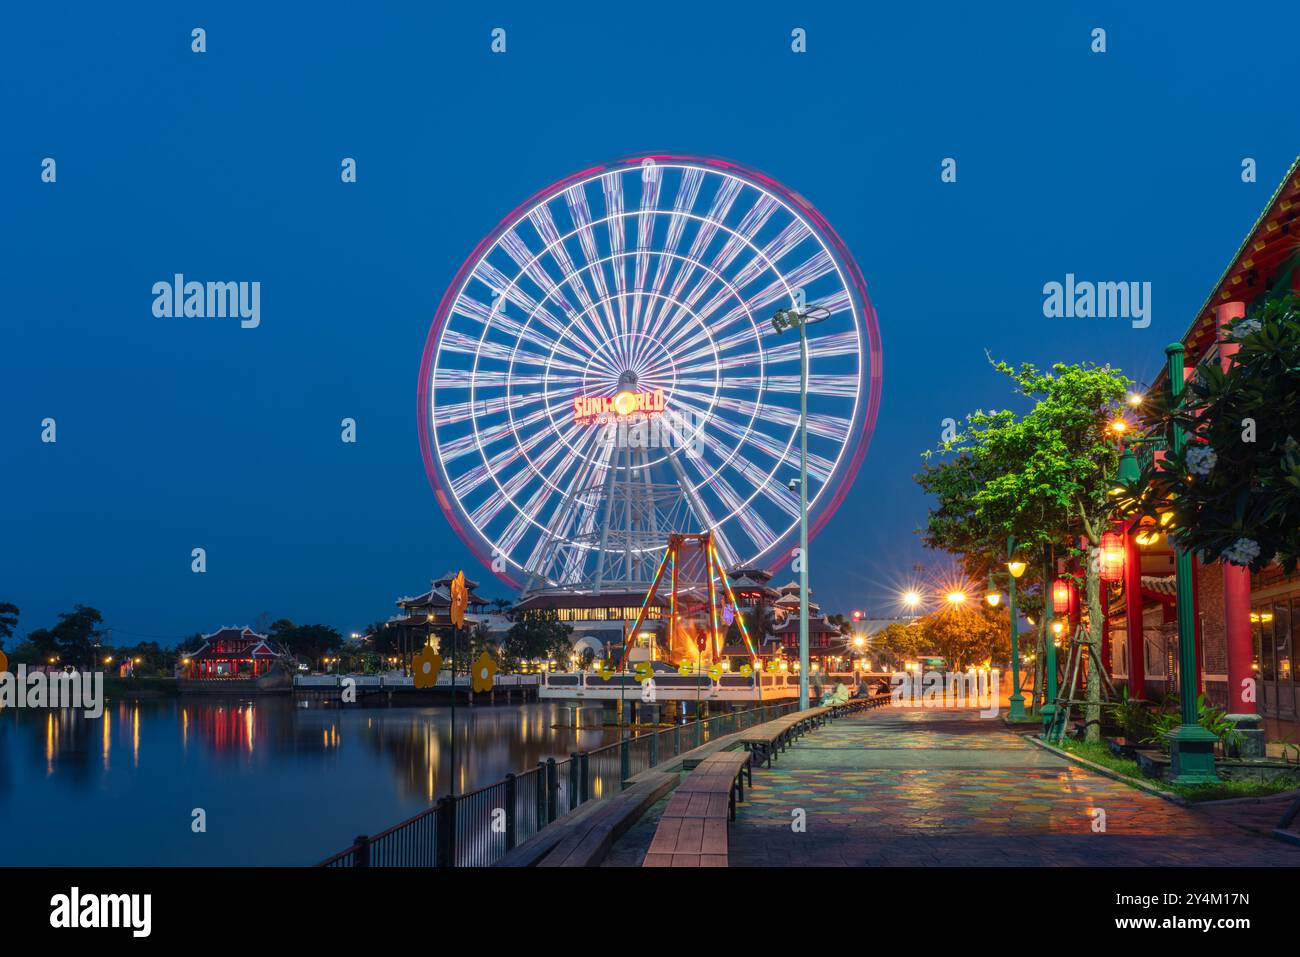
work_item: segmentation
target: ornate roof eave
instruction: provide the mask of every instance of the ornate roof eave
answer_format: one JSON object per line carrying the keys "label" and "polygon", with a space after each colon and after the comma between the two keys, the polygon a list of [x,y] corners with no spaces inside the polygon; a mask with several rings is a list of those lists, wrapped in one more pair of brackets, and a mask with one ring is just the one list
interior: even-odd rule
{"label": "ornate roof eave", "polygon": [[[1297,199],[1300,194],[1300,155],[1293,162],[1261,213],[1250,229],[1196,313],[1190,326],[1180,339],[1188,349],[1189,358],[1198,359],[1206,352],[1217,336],[1215,316],[1217,306],[1234,298],[1232,288],[1240,283],[1241,275],[1254,268],[1253,257],[1268,246],[1267,234],[1278,230],[1280,216],[1300,209]],[[1153,388],[1165,381],[1168,371],[1164,367],[1152,384]],[[1289,193],[1297,194],[1283,202],[1283,195]]]}

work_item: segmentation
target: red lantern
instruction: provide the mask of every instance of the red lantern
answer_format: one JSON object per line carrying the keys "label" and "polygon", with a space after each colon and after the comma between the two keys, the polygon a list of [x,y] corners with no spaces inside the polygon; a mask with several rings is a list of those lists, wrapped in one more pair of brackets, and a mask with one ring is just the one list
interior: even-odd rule
{"label": "red lantern", "polygon": [[1070,584],[1067,580],[1058,578],[1052,584],[1052,602],[1053,612],[1057,614],[1067,613],[1070,609],[1070,601],[1071,589]]}
{"label": "red lantern", "polygon": [[1110,582],[1122,580],[1124,571],[1125,549],[1124,536],[1117,532],[1110,531],[1103,534],[1100,548],[1099,565],[1099,576],[1102,581]]}

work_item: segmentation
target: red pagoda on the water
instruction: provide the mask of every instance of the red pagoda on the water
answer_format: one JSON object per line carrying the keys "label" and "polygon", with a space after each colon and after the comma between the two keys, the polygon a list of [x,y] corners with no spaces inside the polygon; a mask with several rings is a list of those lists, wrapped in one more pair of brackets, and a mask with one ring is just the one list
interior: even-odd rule
{"label": "red pagoda on the water", "polygon": [[214,633],[202,636],[202,643],[198,649],[183,657],[187,678],[194,680],[247,679],[256,678],[269,672],[275,661],[285,657],[285,652],[264,636],[248,628],[224,627]]}

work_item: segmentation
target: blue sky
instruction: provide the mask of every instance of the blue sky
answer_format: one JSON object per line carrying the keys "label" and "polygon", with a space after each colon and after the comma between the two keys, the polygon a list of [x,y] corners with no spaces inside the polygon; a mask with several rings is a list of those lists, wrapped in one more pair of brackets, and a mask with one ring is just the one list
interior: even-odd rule
{"label": "blue sky", "polygon": [[[314,5],[308,15],[257,4],[26,5],[6,11],[0,37],[0,195],[4,306],[0,327],[0,598],[20,605],[24,632],[79,602],[101,608],[118,641],[147,636],[169,640],[270,614],[352,630],[392,612],[394,598],[463,563],[488,595],[503,594],[447,527],[420,464],[414,401],[421,347],[440,296],[467,253],[522,198],[578,168],[644,150],[725,156],[764,171],[811,200],[843,237],[867,278],[884,340],[884,389],[880,417],[856,485],[812,550],[813,587],[825,606],[888,614],[914,563],[943,564],[916,540],[926,503],[910,478],[945,417],[1013,403],[983,352],[1017,361],[1109,361],[1145,381],[1158,371],[1163,344],[1180,335],[1300,147],[1277,92],[1291,86],[1287,61],[1262,42],[1290,8],[1262,3],[1249,17],[1200,4],[1181,5],[1177,18],[1116,3],[1006,6],[665,2],[652,5],[552,4]],[[262,325],[153,318],[151,285],[174,274],[262,282]],[[1044,319],[1042,285],[1072,272],[1081,279],[1152,282],[1153,323],[1143,330],[1117,319]],[[358,420],[358,444],[338,441],[343,416]],[[339,161],[357,158],[358,183],[340,184]],[[208,573],[190,573],[190,550],[207,549]],[[190,52],[190,29],[206,28],[208,53]],[[507,29],[507,54],[489,52],[492,28]],[[958,160],[957,183],[940,182],[942,158]],[[807,30],[808,53],[790,52],[792,28]],[[57,419],[58,443],[39,441],[44,417]],[[1242,158],[1257,160],[1259,182],[1241,183]],[[1107,29],[1107,53],[1090,52],[1092,28]],[[57,183],[41,183],[41,159],[57,159]]]}

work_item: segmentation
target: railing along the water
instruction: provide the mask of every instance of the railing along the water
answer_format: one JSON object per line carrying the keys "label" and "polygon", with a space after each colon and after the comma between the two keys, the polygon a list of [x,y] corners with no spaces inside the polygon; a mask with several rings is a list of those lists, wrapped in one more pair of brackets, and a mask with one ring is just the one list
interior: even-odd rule
{"label": "railing along the water", "polygon": [[574,753],[564,760],[549,759],[524,772],[507,774],[502,781],[455,797],[444,796],[432,807],[373,836],[359,835],[353,845],[321,862],[321,867],[414,866],[491,866],[511,850],[553,822],[592,800],[605,800],[619,794],[626,779],[668,761],[719,736],[739,731],[797,710],[797,702],[783,702],[715,716],[659,730],[639,733],[592,751]]}

